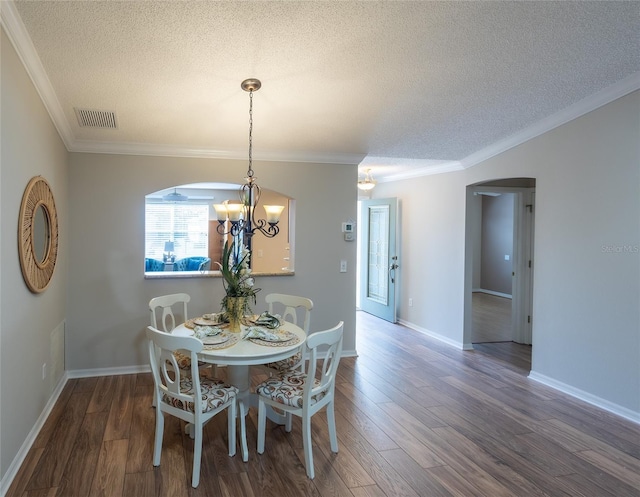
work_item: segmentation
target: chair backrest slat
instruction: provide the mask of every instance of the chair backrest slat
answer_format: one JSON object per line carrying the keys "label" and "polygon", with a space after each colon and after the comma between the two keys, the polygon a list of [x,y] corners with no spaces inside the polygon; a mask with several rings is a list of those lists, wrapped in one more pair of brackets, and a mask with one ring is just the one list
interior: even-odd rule
{"label": "chair backrest slat", "polygon": [[[310,399],[324,392],[331,390],[335,387],[335,379],[341,356],[343,339],[343,330],[344,324],[341,320],[336,326],[328,330],[314,333],[309,336],[306,343],[309,359],[307,371],[307,380],[305,385],[304,394],[303,405],[309,405]],[[322,360],[321,374],[319,379],[320,383],[316,388],[313,380],[316,376],[318,365],[318,360]],[[319,350],[321,346],[324,350]]]}
{"label": "chair backrest slat", "polygon": [[283,319],[297,325],[298,323],[298,314],[297,309],[304,309],[303,329],[307,335],[309,333],[310,325],[310,317],[313,306],[313,302],[309,299],[305,297],[296,296],[276,293],[272,293],[265,296],[265,301],[268,305],[268,311],[271,315],[278,313],[275,305],[279,304],[285,308],[281,315]]}
{"label": "chair backrest slat", "polygon": [[[151,326],[167,333],[171,331],[176,327],[177,321],[174,311],[182,313],[182,320],[186,322],[188,318],[187,305],[190,300],[190,296],[185,293],[178,293],[152,298],[149,302],[149,306],[151,322]],[[162,309],[162,314],[159,313],[159,309]]]}

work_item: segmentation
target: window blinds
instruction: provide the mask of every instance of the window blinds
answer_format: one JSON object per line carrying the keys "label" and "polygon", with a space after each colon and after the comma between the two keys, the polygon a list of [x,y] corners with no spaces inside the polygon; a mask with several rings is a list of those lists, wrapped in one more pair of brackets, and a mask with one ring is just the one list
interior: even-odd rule
{"label": "window blinds", "polygon": [[150,258],[162,260],[166,241],[173,241],[176,260],[186,257],[197,256],[208,256],[208,232],[209,210],[208,204],[179,203],[145,203],[145,258]]}

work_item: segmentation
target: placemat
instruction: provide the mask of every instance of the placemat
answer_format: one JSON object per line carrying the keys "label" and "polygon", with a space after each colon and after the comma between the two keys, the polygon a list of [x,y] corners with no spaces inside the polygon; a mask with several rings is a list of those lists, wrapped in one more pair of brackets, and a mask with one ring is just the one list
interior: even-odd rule
{"label": "placemat", "polygon": [[234,345],[238,342],[240,338],[240,333],[225,332],[221,332],[230,337],[227,341],[220,344],[210,345],[206,344],[203,346],[203,350],[216,350],[221,349],[228,348]]}
{"label": "placemat", "polygon": [[[185,327],[190,328],[188,329],[193,329],[199,324],[195,323],[195,319],[201,319],[203,318],[192,318],[194,319],[189,319],[184,323]],[[210,326],[213,326],[219,328],[224,328],[228,327],[228,323],[217,324],[215,323],[211,323]]]}
{"label": "placemat", "polygon": [[250,341],[259,345],[265,346],[276,347],[284,347],[294,345],[300,342],[300,340],[294,333],[284,330],[279,333],[289,335],[292,337],[289,340],[277,342],[272,341],[268,341],[257,338],[249,338]]}

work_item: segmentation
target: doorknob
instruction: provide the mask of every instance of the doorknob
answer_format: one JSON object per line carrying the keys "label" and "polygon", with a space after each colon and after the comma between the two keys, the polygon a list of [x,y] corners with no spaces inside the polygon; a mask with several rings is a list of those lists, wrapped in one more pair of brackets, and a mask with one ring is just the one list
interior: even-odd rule
{"label": "doorknob", "polygon": [[[391,283],[395,283],[395,279],[393,275],[393,272],[399,267],[397,263],[393,262],[389,268],[389,276],[390,274]],[[396,257],[392,258],[395,260],[398,258]]]}

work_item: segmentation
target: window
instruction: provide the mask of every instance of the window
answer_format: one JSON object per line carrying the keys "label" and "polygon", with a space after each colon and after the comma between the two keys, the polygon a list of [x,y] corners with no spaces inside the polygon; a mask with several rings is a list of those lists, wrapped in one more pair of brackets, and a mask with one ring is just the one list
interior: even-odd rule
{"label": "window", "polygon": [[154,203],[146,202],[145,207],[145,257],[162,260],[166,241],[174,241],[174,252],[176,260],[186,257],[199,256],[208,256],[208,239],[209,209],[208,204],[182,203]]}

